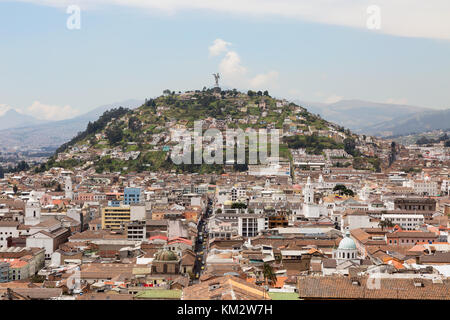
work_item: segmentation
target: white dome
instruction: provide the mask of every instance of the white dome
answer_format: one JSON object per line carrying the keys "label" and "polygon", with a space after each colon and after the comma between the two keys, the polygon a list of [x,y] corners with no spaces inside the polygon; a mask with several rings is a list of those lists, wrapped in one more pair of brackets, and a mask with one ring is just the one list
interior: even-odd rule
{"label": "white dome", "polygon": [[356,250],[356,245],[353,239],[350,238],[350,233],[351,232],[347,231],[344,238],[343,238],[339,244],[338,249],[343,250]]}

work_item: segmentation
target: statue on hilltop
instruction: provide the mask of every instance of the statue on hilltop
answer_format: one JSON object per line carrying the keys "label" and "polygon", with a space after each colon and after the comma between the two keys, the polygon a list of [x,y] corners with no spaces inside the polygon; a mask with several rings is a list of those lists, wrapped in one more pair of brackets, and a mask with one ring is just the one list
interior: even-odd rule
{"label": "statue on hilltop", "polygon": [[215,86],[218,87],[219,87],[219,81],[220,77],[219,73],[213,73],[213,75],[215,79]]}

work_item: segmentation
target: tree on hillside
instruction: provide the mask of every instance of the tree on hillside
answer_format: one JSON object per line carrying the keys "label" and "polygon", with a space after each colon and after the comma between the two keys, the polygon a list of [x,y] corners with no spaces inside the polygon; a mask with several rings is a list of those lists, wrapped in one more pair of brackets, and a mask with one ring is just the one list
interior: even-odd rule
{"label": "tree on hillside", "polygon": [[356,144],[354,140],[355,139],[347,138],[345,139],[344,140],[344,150],[349,154],[355,156],[356,152]]}
{"label": "tree on hillside", "polygon": [[3,167],[0,166],[0,179],[3,179],[4,177],[4,171]]}
{"label": "tree on hillside", "polygon": [[112,146],[115,145],[121,141],[123,137],[123,133],[121,129],[118,125],[114,125],[106,131],[106,135],[110,145]]}
{"label": "tree on hillside", "polygon": [[139,131],[141,128],[141,122],[137,117],[133,116],[129,118],[128,124],[128,128],[132,131]]}

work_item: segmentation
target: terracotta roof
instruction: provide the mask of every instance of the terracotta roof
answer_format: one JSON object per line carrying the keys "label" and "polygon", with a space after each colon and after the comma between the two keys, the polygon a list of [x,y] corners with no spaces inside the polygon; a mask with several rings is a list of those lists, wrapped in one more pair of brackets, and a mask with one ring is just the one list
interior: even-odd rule
{"label": "terracotta roof", "polygon": [[[32,299],[50,299],[48,298],[58,297],[62,295],[62,289],[58,288],[14,288],[13,291],[24,297],[26,297]],[[5,292],[6,294],[6,289],[0,289],[0,296],[4,296]]]}
{"label": "terracotta roof", "polygon": [[237,277],[229,275],[226,276],[212,279],[188,287],[183,290],[183,300],[270,300],[268,293],[262,288]]}
{"label": "terracotta roof", "polygon": [[446,264],[450,264],[450,252],[436,252],[435,254],[431,255],[422,255],[419,259],[420,263],[423,264],[439,263]]}
{"label": "terracotta roof", "polygon": [[19,226],[19,222],[13,221],[6,221],[0,220],[0,227],[17,227]]}
{"label": "terracotta roof", "polygon": [[[445,280],[441,283],[433,283],[433,281],[428,279],[419,279],[423,286],[416,286],[414,282],[418,281],[411,278],[385,278],[379,280],[379,288],[375,289],[377,283],[368,282],[375,288],[371,289],[367,285],[367,277],[363,277],[356,279],[340,276],[327,276],[323,277],[299,277],[298,284],[299,294],[300,298],[309,299],[402,299],[425,300],[450,300],[450,280]],[[356,280],[359,282],[354,284],[352,280]]]}

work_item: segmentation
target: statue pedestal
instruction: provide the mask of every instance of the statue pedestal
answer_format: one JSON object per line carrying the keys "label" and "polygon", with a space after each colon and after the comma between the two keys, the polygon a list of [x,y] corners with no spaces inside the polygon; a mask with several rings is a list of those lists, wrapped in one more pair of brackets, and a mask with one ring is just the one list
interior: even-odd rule
{"label": "statue pedestal", "polygon": [[213,90],[214,93],[220,93],[221,92],[221,88],[219,87],[214,87]]}

